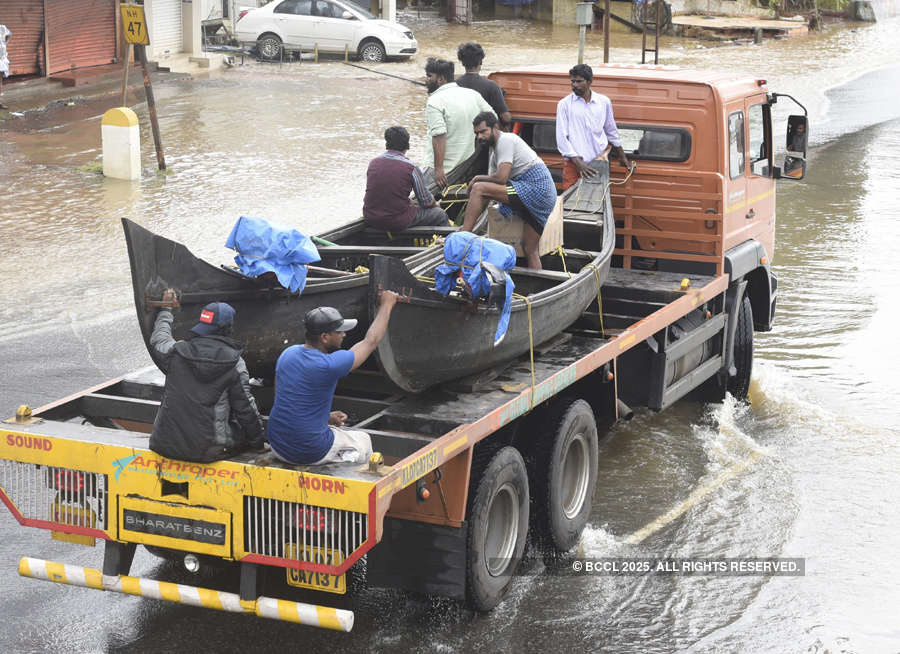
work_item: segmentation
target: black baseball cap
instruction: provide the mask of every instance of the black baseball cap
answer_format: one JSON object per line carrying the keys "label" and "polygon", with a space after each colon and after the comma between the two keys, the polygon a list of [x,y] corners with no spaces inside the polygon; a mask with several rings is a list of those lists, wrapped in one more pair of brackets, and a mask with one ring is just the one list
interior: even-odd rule
{"label": "black baseball cap", "polygon": [[307,335],[317,335],[330,332],[344,332],[352,330],[357,324],[357,319],[344,319],[338,310],[332,307],[319,307],[306,313],[304,321],[305,328]]}
{"label": "black baseball cap", "polygon": [[198,335],[205,336],[211,334],[216,331],[221,327],[232,323],[234,318],[235,312],[233,308],[228,304],[223,302],[214,302],[206,305],[202,310],[200,315],[199,322],[192,327],[191,331]]}

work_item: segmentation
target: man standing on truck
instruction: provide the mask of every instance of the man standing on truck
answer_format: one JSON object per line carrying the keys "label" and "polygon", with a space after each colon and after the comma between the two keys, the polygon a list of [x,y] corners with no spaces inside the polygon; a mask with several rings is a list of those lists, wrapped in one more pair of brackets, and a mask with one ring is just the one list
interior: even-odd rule
{"label": "man standing on truck", "polygon": [[550,214],[554,209],[557,198],[555,186],[550,172],[539,156],[518,135],[500,130],[497,117],[492,112],[483,112],[475,117],[473,125],[477,140],[490,148],[489,163],[489,174],[475,176],[469,184],[468,199],[462,231],[471,231],[478,217],[490,200],[500,201],[500,213],[507,217],[514,212],[522,217],[524,225],[523,229],[522,248],[527,259],[529,268],[542,269],[539,253],[539,242]]}
{"label": "man standing on truck", "polygon": [[468,42],[460,45],[457,52],[458,59],[463,65],[466,71],[464,75],[459,76],[456,80],[457,85],[477,91],[489,104],[500,120],[501,128],[506,131],[510,130],[511,116],[502,91],[496,82],[480,75],[483,60],[485,56],[485,52],[479,43]]}
{"label": "man standing on truck", "polygon": [[[222,460],[247,448],[259,450],[263,448],[263,423],[250,390],[248,370],[241,356],[243,348],[231,335],[235,311],[231,306],[222,302],[213,302],[204,307],[187,340],[176,342],[172,335],[173,313],[168,309],[161,309],[156,318],[150,342],[161,368],[166,374],[164,393],[150,438],[150,449],[169,458],[188,461],[207,462]],[[180,306],[175,292],[169,288],[163,295],[163,301],[174,308]]]}
{"label": "man standing on truck", "polygon": [[330,410],[338,380],[357,368],[370,356],[386,333],[390,315],[398,296],[392,290],[380,293],[378,311],[364,338],[349,350],[341,349],[345,334],[356,326],[356,319],[344,319],[336,308],[320,307],[307,312],[305,319],[305,344],[289,346],[279,357],[276,366],[275,401],[270,413],[267,432],[272,451],[281,459],[292,464],[321,464],[333,462],[367,460],[372,452],[371,438],[365,431],[344,429],[347,414]]}
{"label": "man standing on truck", "polygon": [[473,154],[475,149],[471,128],[471,120],[481,111],[492,111],[491,107],[477,91],[458,86],[454,80],[454,65],[451,61],[429,58],[426,65],[426,86],[429,93],[425,113],[428,136],[427,149],[428,165],[435,181],[442,188],[448,186],[447,174]]}
{"label": "man standing on truck", "polygon": [[565,160],[563,171],[563,191],[578,181],[579,177],[592,177],[598,173],[588,164],[596,158],[607,159],[608,146],[612,146],[620,163],[628,169],[630,164],[622,146],[609,98],[590,89],[593,76],[591,67],[585,64],[578,64],[569,70],[572,92],[557,103],[556,132],[557,148]]}
{"label": "man standing on truck", "polygon": [[[367,182],[363,210],[363,218],[368,225],[388,231],[399,231],[412,226],[449,226],[449,220],[445,211],[440,207],[427,187],[421,169],[405,156],[409,146],[409,132],[401,126],[393,126],[386,129],[384,133],[386,152],[371,160],[367,172]],[[409,198],[411,190],[415,193],[419,205],[412,203]]]}

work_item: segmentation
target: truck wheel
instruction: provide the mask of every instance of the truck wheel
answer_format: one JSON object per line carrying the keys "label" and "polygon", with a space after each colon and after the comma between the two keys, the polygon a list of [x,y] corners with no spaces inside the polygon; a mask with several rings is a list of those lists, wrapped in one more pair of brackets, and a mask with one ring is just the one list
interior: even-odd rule
{"label": "truck wheel", "polygon": [[483,472],[471,481],[468,515],[467,558],[467,599],[470,606],[477,611],[490,611],[501,601],[508,589],[519,564],[525,548],[529,516],[529,493],[527,471],[522,457],[515,448],[507,446],[499,450],[490,460]]}
{"label": "truck wheel", "polygon": [[747,400],[753,364],[753,314],[749,297],[745,293],[740,304],[734,340],[734,362],[737,372],[735,376],[729,379],[727,389],[737,400]]}
{"label": "truck wheel", "polygon": [[575,546],[582,533],[590,514],[597,476],[598,458],[598,437],[596,423],[590,404],[583,400],[569,398],[553,407],[544,421],[531,458],[530,473],[535,509],[535,526],[539,540],[547,553],[563,553]]}

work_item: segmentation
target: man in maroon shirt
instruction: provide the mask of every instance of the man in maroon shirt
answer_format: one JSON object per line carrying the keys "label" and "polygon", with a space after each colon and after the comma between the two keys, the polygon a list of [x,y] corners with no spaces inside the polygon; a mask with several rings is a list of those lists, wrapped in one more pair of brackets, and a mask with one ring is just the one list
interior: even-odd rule
{"label": "man in maroon shirt", "polygon": [[[367,185],[364,199],[363,218],[370,225],[388,231],[399,231],[412,226],[449,226],[449,221],[446,212],[440,208],[426,185],[421,171],[418,166],[406,158],[405,154],[409,147],[409,133],[404,127],[392,126],[385,131],[386,152],[371,160],[367,173]],[[409,199],[411,190],[416,194],[418,206]]]}

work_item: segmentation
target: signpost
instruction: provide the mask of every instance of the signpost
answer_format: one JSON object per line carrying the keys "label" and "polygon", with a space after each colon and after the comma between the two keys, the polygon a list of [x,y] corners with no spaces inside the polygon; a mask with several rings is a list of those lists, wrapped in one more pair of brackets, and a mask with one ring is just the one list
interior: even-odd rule
{"label": "signpost", "polygon": [[149,36],[143,6],[132,4],[120,4],[122,16],[126,42],[130,44],[145,45],[149,45]]}
{"label": "signpost", "polygon": [[150,44],[148,27],[143,6],[136,4],[124,4],[120,4],[124,34],[127,46],[125,56],[122,95],[122,103],[125,107],[130,48],[133,44],[136,57],[141,64],[150,120],[159,170],[166,170],[166,165],[163,153],[154,98],[147,65],[145,46]]}

